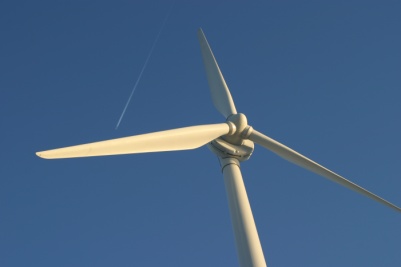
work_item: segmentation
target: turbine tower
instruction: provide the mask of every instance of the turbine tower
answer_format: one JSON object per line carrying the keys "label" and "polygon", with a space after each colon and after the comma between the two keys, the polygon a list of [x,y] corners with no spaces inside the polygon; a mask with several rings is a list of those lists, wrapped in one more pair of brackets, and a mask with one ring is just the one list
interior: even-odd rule
{"label": "turbine tower", "polygon": [[207,144],[211,151],[218,156],[223,174],[233,229],[235,237],[238,258],[241,267],[256,267],[266,266],[266,263],[240,170],[240,162],[248,160],[254,149],[254,143],[258,144],[285,159],[295,164],[387,206],[401,212],[400,208],[313,161],[288,147],[257,131],[248,125],[246,115],[237,112],[232,97],[214,56],[203,32],[200,28],[198,34],[204,64],[212,98],[215,107],[226,119],[225,123],[194,126],[181,128],[121,138],[74,146],[44,151],[35,153],[40,157],[47,159],[70,158],[156,152],[194,149]]}

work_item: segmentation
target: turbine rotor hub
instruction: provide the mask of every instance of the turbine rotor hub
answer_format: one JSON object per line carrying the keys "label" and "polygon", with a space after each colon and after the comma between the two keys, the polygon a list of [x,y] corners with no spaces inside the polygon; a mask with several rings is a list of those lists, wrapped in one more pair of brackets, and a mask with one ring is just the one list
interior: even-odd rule
{"label": "turbine rotor hub", "polygon": [[[230,127],[230,131],[227,135],[222,137],[224,140],[232,144],[237,145],[242,145],[244,141],[244,140],[248,138],[252,131],[252,127],[248,125],[247,119],[245,115],[241,113],[237,113],[239,114],[233,114],[228,117],[226,121],[226,122]],[[235,127],[232,126],[234,125]]]}
{"label": "turbine rotor hub", "polygon": [[239,114],[234,114],[230,115],[227,119],[227,122],[232,122],[236,127],[236,133],[240,133],[245,129],[248,124],[247,119],[245,115],[241,113],[237,113]]}
{"label": "turbine rotor hub", "polygon": [[242,144],[240,145],[236,145],[231,143],[227,141],[222,138],[218,138],[208,143],[208,148],[220,158],[220,159],[233,158],[237,159],[239,161],[244,161],[249,159],[253,152],[254,148],[254,143],[250,140],[243,140]]}
{"label": "turbine rotor hub", "polygon": [[254,149],[254,143],[250,140],[248,138],[252,131],[252,127],[247,124],[247,119],[245,115],[241,113],[233,114],[228,117],[226,122],[229,126],[230,130],[228,134],[214,140],[208,144],[209,149],[219,157],[220,159],[233,158],[237,159],[239,161],[244,161],[249,159]]}

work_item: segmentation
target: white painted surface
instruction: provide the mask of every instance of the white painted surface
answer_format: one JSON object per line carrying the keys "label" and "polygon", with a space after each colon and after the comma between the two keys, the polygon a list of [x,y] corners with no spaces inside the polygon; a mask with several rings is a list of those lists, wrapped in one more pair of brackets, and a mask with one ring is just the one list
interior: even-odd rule
{"label": "white painted surface", "polygon": [[40,157],[48,159],[98,156],[111,155],[156,152],[166,151],[185,150],[197,148],[217,138],[230,132],[230,126],[225,122],[220,124],[213,124],[181,128],[145,134],[134,136],[103,141],[85,144],[62,148],[39,152],[35,153]]}
{"label": "white painted surface", "polygon": [[235,237],[237,250],[239,261],[241,267],[259,267],[266,266],[265,260],[253,216],[240,170],[238,160],[231,158],[221,160],[223,168],[224,181],[227,194],[232,224]]}
{"label": "white painted surface", "polygon": [[203,29],[198,29],[198,36],[201,48],[202,56],[206,72],[212,98],[214,105],[219,112],[226,118],[231,115],[237,113],[231,94],[229,90],[215,58],[212,51],[202,30]]}
{"label": "white painted surface", "polygon": [[352,190],[370,198],[378,202],[396,210],[396,211],[401,212],[401,208],[397,207],[397,206],[374,194],[354,183],[326,168],[288,147],[261,133],[255,130],[249,135],[249,139],[275,153],[281,157],[297,165],[315,173]]}

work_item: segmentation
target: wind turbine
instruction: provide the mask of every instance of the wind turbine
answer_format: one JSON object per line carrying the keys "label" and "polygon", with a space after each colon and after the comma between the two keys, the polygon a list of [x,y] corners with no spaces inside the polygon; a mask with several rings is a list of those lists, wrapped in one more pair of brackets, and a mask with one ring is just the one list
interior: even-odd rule
{"label": "wind turbine", "polygon": [[238,258],[241,267],[250,266],[266,266],[265,260],[247,195],[240,170],[240,162],[248,160],[254,149],[254,143],[258,144],[285,159],[293,163],[387,206],[401,212],[400,208],[313,161],[288,147],[259,132],[248,125],[246,115],[237,112],[232,97],[214,56],[203,32],[200,28],[198,34],[204,64],[212,98],[215,107],[226,119],[225,123],[193,126],[145,134],[49,150],[35,153],[40,157],[47,159],[70,158],[141,153],[195,149],[207,144],[211,151],[215,153],[219,158],[226,188],[230,213],[235,237]]}

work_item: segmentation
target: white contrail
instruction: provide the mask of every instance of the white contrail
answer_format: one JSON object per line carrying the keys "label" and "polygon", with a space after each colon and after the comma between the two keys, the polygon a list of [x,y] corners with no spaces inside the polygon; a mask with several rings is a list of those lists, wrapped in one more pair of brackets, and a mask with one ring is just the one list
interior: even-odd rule
{"label": "white contrail", "polygon": [[133,95],[138,85],[144,71],[152,54],[156,44],[160,36],[162,31],[171,12],[172,7],[175,1],[174,0],[166,16],[158,33],[155,39],[147,57],[143,66],[138,77],[131,93],[126,104],[120,117],[117,124],[115,129],[117,129],[119,126],[125,113]]}

